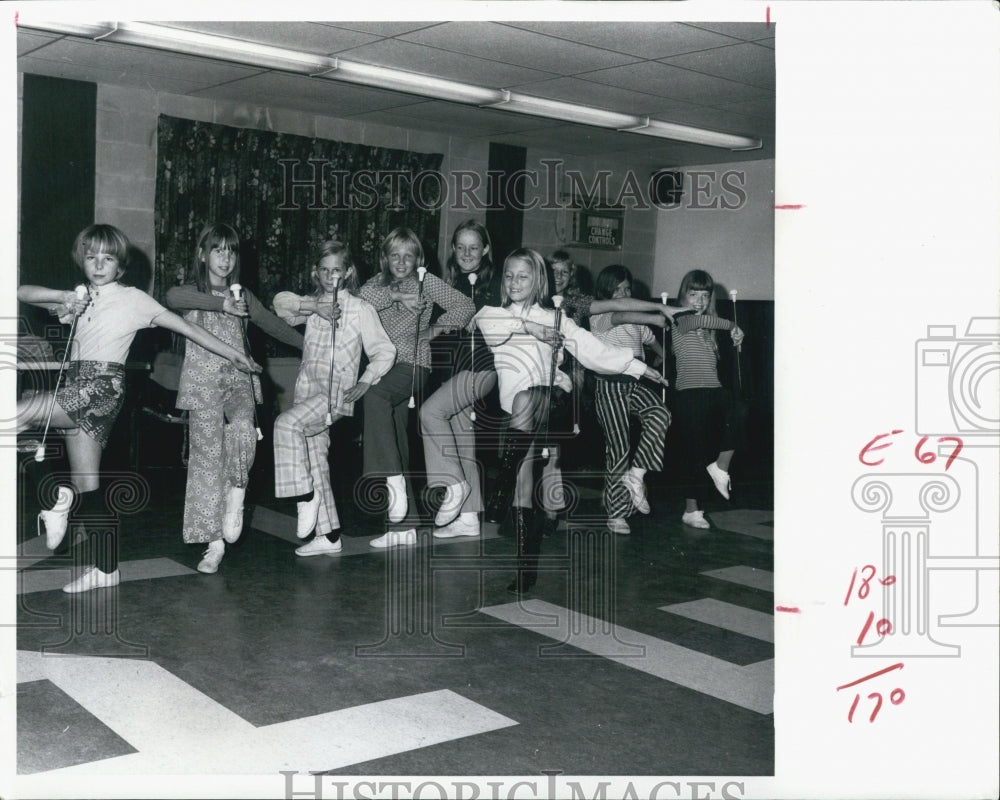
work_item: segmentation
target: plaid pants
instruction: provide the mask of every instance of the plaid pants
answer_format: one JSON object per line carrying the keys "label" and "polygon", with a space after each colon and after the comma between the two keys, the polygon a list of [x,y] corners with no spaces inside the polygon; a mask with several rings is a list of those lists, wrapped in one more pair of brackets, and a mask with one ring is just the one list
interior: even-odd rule
{"label": "plaid pants", "polygon": [[[610,518],[624,518],[633,512],[630,493],[619,481],[631,465],[656,472],[662,468],[665,437],[671,420],[670,413],[651,389],[637,382],[616,382],[598,379],[596,383],[595,396],[596,413],[604,431],[606,472],[603,502]],[[630,464],[630,414],[637,415],[642,426],[639,442]]]}
{"label": "plaid pants", "polygon": [[[277,417],[274,427],[275,497],[299,496],[314,491],[320,498],[319,515],[316,530],[317,534],[325,534],[341,528],[331,485],[328,457],[330,441],[329,429],[326,423],[328,399],[321,395],[313,395]],[[334,414],[334,422],[340,417]]]}

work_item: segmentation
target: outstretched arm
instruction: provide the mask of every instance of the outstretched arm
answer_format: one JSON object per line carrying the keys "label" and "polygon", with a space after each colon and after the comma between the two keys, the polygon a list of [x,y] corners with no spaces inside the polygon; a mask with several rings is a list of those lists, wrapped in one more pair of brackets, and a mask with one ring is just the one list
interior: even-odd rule
{"label": "outstretched arm", "polygon": [[78,314],[84,310],[89,302],[89,297],[78,298],[73,290],[60,290],[34,285],[24,285],[18,288],[17,297],[18,301],[45,308],[52,312],[62,315],[71,313]]}
{"label": "outstretched arm", "polygon": [[631,298],[617,298],[615,299],[595,300],[591,303],[590,316],[608,312],[630,312],[643,313],[671,318],[682,309],[669,306],[662,303],[658,303]]}
{"label": "outstretched arm", "polygon": [[200,326],[188,322],[171,311],[165,310],[152,319],[153,324],[183,335],[211,352],[230,361],[243,371],[261,373],[262,367],[239,351],[223,342]]}
{"label": "outstretched arm", "polygon": [[643,325],[651,325],[659,327],[666,327],[668,318],[658,313],[647,313],[628,311],[620,311],[618,312],[612,312],[610,319],[612,326],[628,323],[633,323]]}

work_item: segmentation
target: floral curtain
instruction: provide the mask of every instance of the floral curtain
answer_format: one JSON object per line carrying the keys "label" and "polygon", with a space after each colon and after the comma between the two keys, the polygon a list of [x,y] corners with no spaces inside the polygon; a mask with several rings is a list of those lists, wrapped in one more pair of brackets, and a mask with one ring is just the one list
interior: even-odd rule
{"label": "floral curtain", "polygon": [[382,237],[399,224],[412,228],[424,244],[430,266],[434,264],[440,224],[440,154],[426,154],[159,116],[155,213],[155,293],[161,301],[166,290],[186,279],[200,231],[207,222],[227,222],[242,236],[241,281],[267,305],[280,290],[310,291],[309,262],[317,244],[333,237],[348,244],[364,278],[378,270],[378,252]]}

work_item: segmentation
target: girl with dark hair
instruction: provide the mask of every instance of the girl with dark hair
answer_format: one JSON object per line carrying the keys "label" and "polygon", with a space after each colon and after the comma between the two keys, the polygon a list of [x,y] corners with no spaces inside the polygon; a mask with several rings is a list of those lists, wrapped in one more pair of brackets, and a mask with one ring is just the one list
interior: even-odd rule
{"label": "girl with dark hair", "polygon": [[[549,393],[558,390],[552,385],[553,346],[564,346],[571,350],[584,367],[603,373],[628,375],[660,382],[661,376],[623,348],[606,345],[568,318],[560,316],[559,329],[555,330],[556,312],[551,308],[545,262],[536,251],[523,248],[510,253],[504,264],[501,307],[483,307],[474,320],[494,354],[499,383],[501,407],[511,416],[502,451],[497,481],[488,505],[496,512],[513,505],[519,564],[517,579],[507,589],[518,594],[528,591],[535,583],[542,531],[533,514],[534,479],[528,484],[517,479],[520,466],[531,451],[549,405]],[[557,370],[563,392],[572,389],[567,378]]]}
{"label": "girl with dark hair", "polygon": [[[224,554],[226,542],[234,543],[242,533],[245,491],[256,452],[255,405],[262,402],[260,379],[241,375],[213,353],[191,340],[187,341],[176,406],[189,411],[189,459],[182,532],[184,543],[208,544],[196,569],[204,573],[215,573]],[[166,294],[167,305],[182,312],[185,319],[200,325],[241,353],[245,346],[244,319],[248,319],[263,331],[281,342],[302,349],[302,336],[268,310],[245,288],[238,300],[229,288],[239,280],[239,236],[231,226],[216,222],[203,227],[195,248],[191,273],[195,283],[171,288]]]}
{"label": "girl with dark hair", "polygon": [[705,529],[711,528],[700,506],[704,499],[704,475],[707,471],[718,492],[729,500],[730,481],[728,469],[735,450],[738,433],[731,394],[721,386],[717,372],[719,353],[716,330],[729,330],[734,345],[740,345],[745,335],[734,322],[718,317],[715,312],[713,278],[704,270],[692,270],[683,277],[678,294],[681,309],[674,317],[676,329],[672,337],[672,349],[676,359],[677,374],[674,398],[674,415],[681,442],[681,452],[684,463],[685,509],[682,520],[685,525]]}
{"label": "girl with dark hair", "polygon": [[[72,356],[64,385],[51,392],[18,402],[18,433],[44,418],[51,408],[51,425],[72,432],[65,437],[73,485],[59,487],[56,507],[40,514],[46,529],[47,546],[55,550],[65,537],[71,511],[75,519],[86,524],[87,518],[106,516],[107,508],[99,490],[101,456],[124,400],[125,359],[137,331],[156,325],[180,334],[216,356],[221,368],[246,372],[261,370],[241,349],[219,339],[205,329],[170,312],[141,290],[119,284],[128,263],[129,240],[114,226],[97,224],[78,233],[71,254],[86,278],[86,292],[82,298],[72,292],[25,285],[18,289],[18,300],[45,307],[67,322],[77,317]],[[92,554],[96,563],[63,588],[63,592],[76,593],[119,585],[117,534],[114,527],[100,531],[104,536],[92,537]]]}
{"label": "girl with dark hair", "polygon": [[365,394],[363,472],[368,476],[385,476],[389,497],[388,518],[391,526],[384,535],[371,541],[370,545],[379,549],[416,544],[416,528],[412,525],[399,525],[415,505],[410,484],[404,478],[409,466],[408,428],[409,410],[407,399],[419,396],[431,369],[431,316],[435,303],[445,311],[435,324],[440,330],[466,326],[475,311],[469,298],[434,275],[424,273],[424,251],[419,239],[410,228],[400,227],[390,232],[383,241],[380,254],[381,272],[362,285],[360,296],[374,307],[387,334],[397,351],[396,363],[378,384]]}
{"label": "girl with dark hair", "polygon": [[[595,394],[596,413],[604,432],[606,473],[603,500],[608,515],[607,526],[613,533],[624,534],[631,532],[625,518],[635,511],[648,515],[650,510],[643,482],[646,471],[659,471],[662,467],[665,436],[670,423],[670,413],[654,392],[634,378],[623,375],[597,375]],[[646,346],[662,359],[664,354],[647,324],[664,324],[666,318],[660,314],[609,312],[591,316],[591,332],[605,343],[629,349],[635,358],[642,360]],[[597,300],[630,298],[632,290],[632,275],[623,265],[611,265],[602,270],[596,281],[595,296]],[[630,415],[639,417],[642,430],[635,452],[630,458],[631,437]]]}
{"label": "girl with dark hair", "polygon": [[[461,328],[447,338],[445,350],[451,357],[453,375],[420,406],[421,429],[429,486],[446,486],[444,499],[436,514],[434,536],[439,538],[474,537],[480,534],[479,512],[483,509],[481,481],[472,416],[474,407],[495,388],[497,381],[492,355],[478,331],[469,332]],[[464,294],[473,298],[476,309],[500,303],[500,280],[494,274],[489,233],[481,224],[471,219],[460,224],[454,231],[448,262],[448,282]]]}
{"label": "girl with dark hair", "polygon": [[[341,552],[340,524],[331,487],[329,463],[330,425],[353,414],[355,403],[391,369],[397,351],[384,332],[374,307],[357,296],[360,289],[359,273],[346,246],[336,241],[322,242],[312,268],[312,278],[317,288],[315,294],[305,297],[287,291],[276,294],[273,308],[291,326],[306,325],[303,358],[294,387],[294,406],[277,417],[274,427],[275,496],[297,498],[297,537],[304,538],[316,530],[313,540],[295,549],[298,556],[334,555]],[[358,380],[362,350],[368,359],[367,368]]]}

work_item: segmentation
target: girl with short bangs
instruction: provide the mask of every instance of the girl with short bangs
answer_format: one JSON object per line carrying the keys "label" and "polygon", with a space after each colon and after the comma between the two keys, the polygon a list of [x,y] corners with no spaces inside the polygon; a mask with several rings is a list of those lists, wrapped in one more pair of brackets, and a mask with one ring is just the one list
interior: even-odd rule
{"label": "girl with short bangs", "polygon": [[674,418],[679,434],[685,492],[685,509],[681,522],[694,528],[709,529],[711,524],[704,518],[705,476],[706,471],[720,495],[728,500],[731,487],[728,469],[739,437],[739,427],[730,392],[721,386],[717,371],[719,352],[716,330],[729,330],[734,346],[740,346],[744,337],[743,331],[733,322],[716,316],[713,278],[704,270],[692,270],[683,277],[678,294],[681,309],[674,318],[677,329],[672,337],[672,349],[676,358],[677,375],[674,397]]}
{"label": "girl with short bangs", "polygon": [[[86,293],[81,299],[72,291],[25,285],[18,289],[18,300],[50,309],[65,323],[77,317],[72,359],[69,363],[65,383],[54,391],[18,403],[18,432],[44,419],[52,402],[51,425],[68,430],[66,445],[71,471],[71,485],[60,486],[55,508],[40,513],[50,550],[58,547],[65,536],[71,512],[76,523],[109,514],[103,497],[99,491],[101,455],[124,400],[124,363],[136,332],[156,325],[180,334],[216,356],[226,368],[258,373],[262,369],[241,350],[166,309],[140,289],[119,284],[128,263],[129,239],[118,229],[109,225],[95,224],[80,232],[73,243],[72,256],[84,274]],[[119,585],[117,530],[113,527],[93,539],[91,550],[96,563],[62,589],[69,594]]]}

